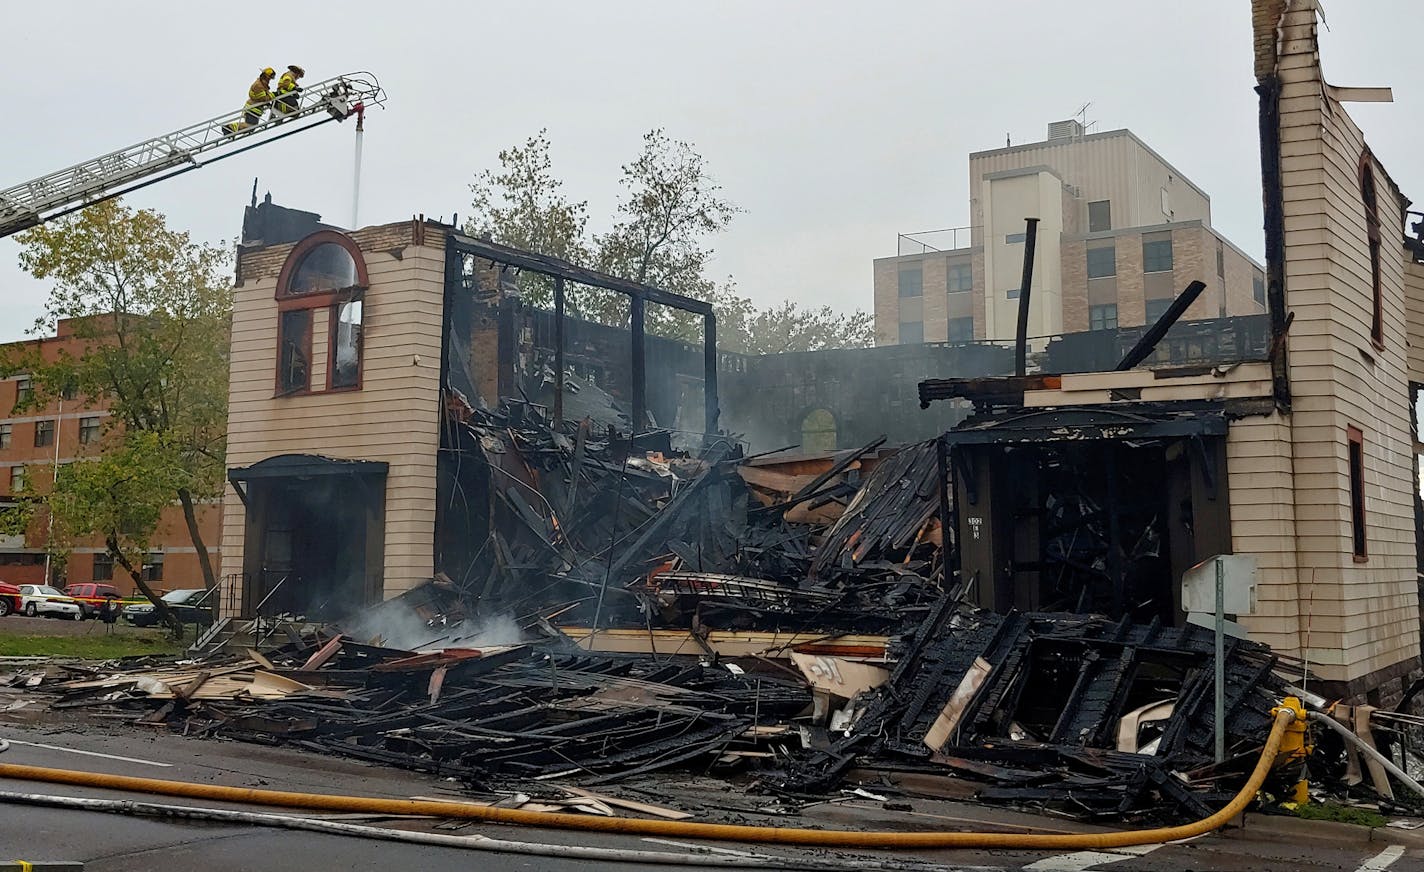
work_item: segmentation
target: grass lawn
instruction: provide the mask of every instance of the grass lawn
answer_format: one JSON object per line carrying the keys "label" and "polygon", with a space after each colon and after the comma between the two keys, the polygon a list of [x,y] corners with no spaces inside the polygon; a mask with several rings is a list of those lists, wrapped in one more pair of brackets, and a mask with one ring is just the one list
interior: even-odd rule
{"label": "grass lawn", "polygon": [[105,659],[150,654],[179,654],[185,643],[176,643],[166,638],[161,631],[139,631],[131,630],[110,635],[100,632],[84,635],[57,636],[45,635],[0,634],[0,656],[58,656],[88,659]]}

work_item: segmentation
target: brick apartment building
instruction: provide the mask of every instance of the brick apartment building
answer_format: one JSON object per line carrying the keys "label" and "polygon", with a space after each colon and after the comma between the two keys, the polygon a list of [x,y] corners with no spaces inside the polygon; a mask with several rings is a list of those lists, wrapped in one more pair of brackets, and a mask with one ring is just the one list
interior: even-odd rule
{"label": "brick apartment building", "polygon": [[[53,476],[56,463],[63,464],[100,453],[109,426],[108,412],[104,408],[87,406],[77,399],[63,399],[41,408],[14,411],[31,386],[24,374],[0,379],[0,504],[11,503],[28,478]],[[143,566],[144,577],[161,590],[203,586],[201,570],[179,506],[175,504],[165,511]],[[47,526],[42,512],[23,536],[0,536],[0,580],[15,584],[45,582]],[[83,541],[72,548],[64,567],[52,560],[51,575],[55,584],[91,581],[113,582],[122,592],[131,592],[133,584],[121,567],[117,570],[100,541]],[[59,321],[57,335],[0,346],[0,353],[20,345],[39,350],[48,360],[66,351],[78,354],[80,343],[68,321]],[[215,504],[199,506],[199,520],[207,546],[217,561],[220,508]]]}
{"label": "brick apartment building", "polygon": [[1185,316],[1190,320],[1265,313],[1264,268],[1210,227],[1210,197],[1128,129],[1086,134],[1077,121],[1051,123],[1046,141],[972,153],[969,158],[971,227],[901,237],[898,255],[874,260],[874,298],[877,345],[1014,339],[1028,216],[1039,218],[1029,328],[1030,338],[1153,323],[1190,280],[1201,278],[1208,287]]}

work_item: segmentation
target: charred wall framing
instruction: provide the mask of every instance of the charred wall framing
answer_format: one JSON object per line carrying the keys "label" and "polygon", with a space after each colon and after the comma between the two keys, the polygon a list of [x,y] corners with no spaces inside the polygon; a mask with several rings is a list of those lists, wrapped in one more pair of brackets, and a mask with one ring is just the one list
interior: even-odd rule
{"label": "charred wall framing", "polygon": [[1179,582],[1183,571],[1208,556],[1231,551],[1229,507],[1225,480],[1227,419],[1221,409],[1164,410],[1082,407],[1073,409],[1023,410],[977,416],[940,438],[942,461],[955,496],[944,509],[957,533],[961,578],[973,579],[969,594],[981,605],[1005,613],[1014,610],[1094,611],[1118,618],[1181,624]]}
{"label": "charred wall framing", "polygon": [[[452,233],[447,237],[445,353],[442,362],[442,383],[465,392],[464,385],[452,382],[451,359],[469,362],[471,337],[459,323],[460,299],[479,292],[477,262],[485,261],[501,270],[527,271],[551,278],[555,287],[555,374],[555,419],[561,421],[564,387],[565,294],[567,282],[622,294],[630,300],[632,415],[633,436],[645,429],[647,401],[646,342],[644,314],[647,302],[655,303],[701,317],[703,325],[704,433],[709,440],[716,436],[719,416],[716,317],[709,303],[574,265],[558,259]],[[513,359],[513,326],[500,323],[499,362]],[[499,396],[509,396],[506,384],[499,384]],[[473,379],[457,377],[455,382],[471,383]],[[501,379],[505,378],[506,366],[499,365]],[[469,366],[468,372],[478,372],[479,366]]]}

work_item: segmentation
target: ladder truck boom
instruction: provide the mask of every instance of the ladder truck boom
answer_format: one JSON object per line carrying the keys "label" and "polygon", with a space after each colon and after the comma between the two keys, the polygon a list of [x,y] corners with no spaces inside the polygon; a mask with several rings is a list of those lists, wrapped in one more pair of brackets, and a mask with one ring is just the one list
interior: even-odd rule
{"label": "ladder truck boom", "polygon": [[242,110],[200,122],[0,191],[0,239],[85,207],[331,121],[364,114],[365,109],[382,104],[387,97],[373,74],[355,71],[304,87],[296,96],[295,106],[279,113],[274,110],[258,123],[233,132],[225,126],[242,115]]}

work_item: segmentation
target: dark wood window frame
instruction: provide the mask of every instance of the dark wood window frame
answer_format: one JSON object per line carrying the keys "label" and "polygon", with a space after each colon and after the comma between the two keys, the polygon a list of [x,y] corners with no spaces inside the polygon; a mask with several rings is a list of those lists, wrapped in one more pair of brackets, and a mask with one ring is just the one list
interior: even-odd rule
{"label": "dark wood window frame", "polygon": [[[364,332],[365,310],[364,293],[358,290],[350,295],[334,303],[329,309],[328,322],[328,358],[326,370],[326,391],[331,392],[351,391],[360,390],[362,386],[364,363]],[[353,302],[361,302],[361,316],[356,337],[356,370],[354,382],[348,385],[334,385],[338,344],[338,332],[340,311],[342,306]]]}
{"label": "dark wood window frame", "polygon": [[[324,391],[360,390],[364,357],[362,346],[358,344],[357,378],[355,385],[335,387],[331,386],[335,349],[336,321],[341,304],[362,299],[369,284],[369,274],[360,248],[348,235],[332,230],[322,230],[308,236],[296,244],[287,257],[278,276],[275,294],[278,311],[277,352],[274,363],[274,390],[276,396],[297,396],[313,393],[311,382],[312,356],[312,335],[316,309],[328,309],[328,358]],[[325,244],[335,244],[346,250],[353,260],[356,272],[356,284],[346,288],[309,292],[293,292],[289,286],[307,254]],[[293,310],[309,310],[304,338],[299,338],[307,358],[307,382],[304,388],[285,388],[282,377],[282,352],[286,339],[282,331],[282,314]]]}
{"label": "dark wood window frame", "polygon": [[1368,535],[1364,483],[1364,435],[1362,430],[1352,425],[1346,427],[1347,435],[1347,461],[1350,489],[1351,524],[1353,560],[1357,563],[1368,562]]}
{"label": "dark wood window frame", "polygon": [[1377,349],[1384,349],[1383,306],[1381,271],[1381,253],[1382,241],[1378,207],[1377,188],[1374,171],[1374,159],[1371,151],[1367,148],[1361,154],[1359,173],[1361,195],[1365,216],[1371,273],[1372,308],[1371,321],[1371,341]]}

